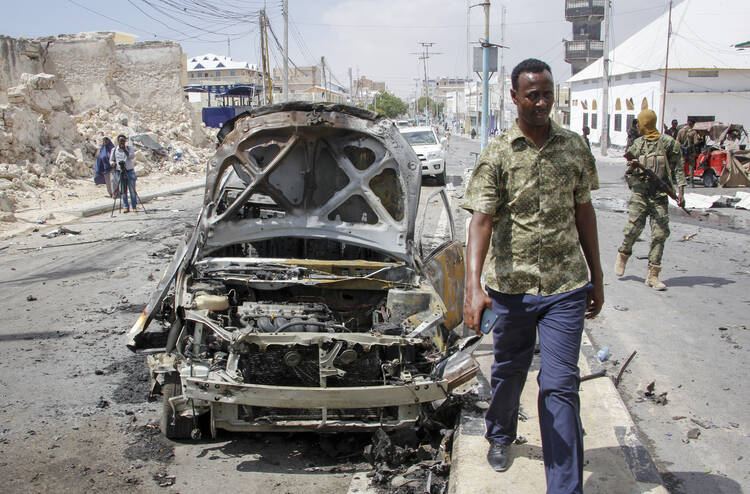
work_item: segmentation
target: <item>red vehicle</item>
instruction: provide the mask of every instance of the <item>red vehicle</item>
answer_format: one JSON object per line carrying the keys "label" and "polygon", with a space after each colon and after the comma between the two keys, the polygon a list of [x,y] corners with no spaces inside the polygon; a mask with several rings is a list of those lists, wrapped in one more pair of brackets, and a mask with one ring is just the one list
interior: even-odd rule
{"label": "red vehicle", "polygon": [[[704,187],[715,187],[719,184],[719,179],[727,165],[728,159],[728,153],[723,150],[718,150],[712,147],[707,158],[706,153],[701,153],[698,157],[694,176],[701,179]],[[685,172],[687,178],[689,171],[687,164],[685,164]]]}
{"label": "red vehicle", "polygon": [[[703,136],[710,137],[715,144],[707,148],[697,158],[694,176],[700,179],[705,187],[716,187],[729,162],[731,154],[730,149],[744,149],[739,140],[748,136],[742,125],[734,124],[729,125],[717,122],[697,122],[694,128]],[[689,167],[684,162],[685,177],[689,177]]]}

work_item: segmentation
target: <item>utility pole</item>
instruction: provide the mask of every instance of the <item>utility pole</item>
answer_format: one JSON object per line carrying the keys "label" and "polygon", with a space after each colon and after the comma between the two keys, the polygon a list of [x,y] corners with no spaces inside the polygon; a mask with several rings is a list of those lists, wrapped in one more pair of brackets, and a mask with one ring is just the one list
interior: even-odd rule
{"label": "utility pole", "polygon": [[[500,103],[499,130],[505,130],[505,74],[504,57],[504,52],[502,48],[500,51],[500,92],[501,90],[500,99]],[[501,45],[504,46],[505,42],[506,16],[506,8],[503,4],[501,8]]]}
{"label": "utility pole", "polygon": [[227,57],[230,58],[231,58],[231,52],[230,37],[227,37]]}
{"label": "utility pole", "polygon": [[282,6],[284,22],[284,33],[283,78],[283,97],[285,102],[289,102],[289,51],[288,28],[288,0],[283,0]]}
{"label": "utility pole", "polygon": [[604,5],[604,41],[603,50],[604,54],[603,59],[603,82],[601,134],[600,141],[600,148],[602,156],[607,156],[609,140],[609,48],[610,36],[609,38],[610,28],[610,0],[605,0]]}
{"label": "utility pole", "polygon": [[322,79],[321,79],[323,87],[323,101],[326,101],[327,84],[326,79],[325,58],[324,56],[321,56],[321,69],[322,74],[321,75]]}
{"label": "utility pole", "polygon": [[471,77],[471,57],[470,34],[470,11],[471,7],[470,4],[470,0],[467,0],[467,11],[466,34],[466,44],[467,48],[466,67],[466,76],[467,82]]}
{"label": "utility pole", "polygon": [[[425,102],[425,109],[427,109],[427,122],[428,126],[431,123],[429,111],[429,90],[428,67],[428,61],[430,57],[430,48],[436,43],[432,42],[420,42],[420,44],[425,50],[420,54],[419,59],[423,60],[424,70],[424,88],[426,101]],[[437,55],[442,53],[433,52],[432,55]]]}
{"label": "utility pole", "polygon": [[349,86],[350,104],[354,105],[353,85],[352,78],[352,69],[350,66],[348,69],[349,82]]}
{"label": "utility pole", "polygon": [[662,98],[661,113],[660,120],[663,127],[666,124],[665,119],[665,111],[667,91],[667,84],[669,61],[669,51],[670,41],[672,29],[671,21],[672,9],[672,0],[670,0],[669,12],[668,21],[668,32],[666,50],[666,57],[664,74],[663,91]]}
{"label": "utility pole", "polygon": [[485,19],[485,37],[482,44],[483,48],[483,99],[481,125],[481,147],[482,151],[486,147],[488,138],[489,104],[489,62],[490,42],[489,38],[490,14],[490,2],[486,1],[481,5],[484,7]]}
{"label": "utility pole", "polygon": [[261,10],[259,13],[259,27],[261,60],[261,81],[263,105],[267,104],[266,103],[266,62],[264,44],[264,38],[263,34],[264,30],[264,12]]}

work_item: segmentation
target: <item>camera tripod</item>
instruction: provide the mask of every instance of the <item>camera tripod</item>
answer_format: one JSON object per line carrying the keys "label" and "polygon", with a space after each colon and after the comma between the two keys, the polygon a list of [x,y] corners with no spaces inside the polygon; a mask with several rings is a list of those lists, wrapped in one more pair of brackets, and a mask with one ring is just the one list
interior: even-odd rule
{"label": "camera tripod", "polygon": [[[128,193],[128,181],[125,168],[121,167],[116,184],[116,189],[119,192],[113,200],[113,204],[111,214],[112,218],[114,215],[114,211],[117,205],[118,213],[122,208],[122,195]],[[132,205],[132,210],[137,212],[137,204],[140,204],[145,214],[148,214],[148,212],[143,204],[140,197],[137,192],[135,181],[133,184],[133,189],[136,199],[136,203]]]}

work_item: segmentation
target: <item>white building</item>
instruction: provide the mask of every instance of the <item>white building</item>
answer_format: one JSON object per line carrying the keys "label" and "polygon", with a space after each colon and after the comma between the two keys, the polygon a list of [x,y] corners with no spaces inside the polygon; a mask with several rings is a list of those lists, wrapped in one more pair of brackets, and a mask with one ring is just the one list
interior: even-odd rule
{"label": "white building", "polygon": [[[750,125],[750,49],[741,49],[735,46],[748,39],[747,20],[750,16],[750,0],[684,0],[673,8],[664,121],[668,123],[674,118],[683,124],[689,116],[698,121],[712,120]],[[627,127],[643,108],[652,109],[661,117],[664,86],[668,17],[666,13],[610,51],[610,73],[609,110],[610,142],[617,146],[625,146],[627,138]],[[603,63],[601,58],[568,80],[571,87],[571,129],[578,132],[585,124],[591,128],[591,141],[599,141],[601,136]]]}

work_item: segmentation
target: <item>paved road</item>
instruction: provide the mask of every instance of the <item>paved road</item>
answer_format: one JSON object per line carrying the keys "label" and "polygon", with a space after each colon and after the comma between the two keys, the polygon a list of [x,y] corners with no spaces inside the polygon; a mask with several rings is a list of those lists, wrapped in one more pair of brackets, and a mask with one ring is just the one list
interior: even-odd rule
{"label": "paved road", "polygon": [[[250,484],[256,492],[278,493],[295,492],[321,493],[348,492],[354,472],[370,469],[360,458],[342,461],[331,458],[326,451],[361,451],[369,435],[340,435],[335,438],[310,434],[253,434],[232,436],[198,443],[173,443],[162,438],[157,425],[161,408],[160,402],[146,402],[147,378],[143,356],[131,354],[124,346],[123,333],[134,323],[184,232],[194,224],[202,198],[199,190],[147,204],[150,214],[98,215],[66,226],[80,234],[47,239],[40,235],[55,228],[41,225],[40,231],[16,237],[0,254],[0,285],[4,294],[0,302],[0,396],[0,478],[4,479],[3,492],[166,492],[160,485],[175,481],[174,492],[203,492],[221,487],[243,493]],[[449,229],[444,216],[428,213],[425,230],[433,240],[444,237]],[[435,187],[426,183],[422,195],[423,208]],[[451,163],[449,173],[460,183],[461,170]]]}
{"label": "paved road", "polygon": [[[142,357],[131,355],[122,345],[122,334],[136,318],[171,255],[179,236],[194,222],[200,200],[199,191],[149,204],[152,215],[96,216],[68,226],[82,234],[46,240],[36,233],[14,239],[15,244],[0,252],[0,283],[4,295],[0,301],[0,422],[0,474],[5,492],[81,492],[85,490],[120,492],[163,492],[164,475],[174,475],[176,484],[171,492],[194,492],[220,485],[240,491],[250,485],[267,492],[347,492],[354,472],[365,465],[335,460],[320,452],[329,446],[324,436],[274,434],[250,435],[195,444],[165,442],[155,426],[161,404],[145,402],[146,380]],[[674,493],[750,493],[748,387],[743,384],[748,371],[749,332],[746,328],[750,289],[750,260],[747,231],[727,228],[717,214],[706,221],[673,221],[664,264],[664,279],[670,290],[657,294],[644,286],[646,242],[638,243],[626,277],[618,281],[610,274],[626,213],[620,210],[627,195],[618,167],[599,160],[602,189],[595,193],[606,278],[606,306],[601,316],[587,327],[594,343],[612,348],[611,370],[616,371],[633,349],[638,351],[619,388]],[[479,141],[451,138],[448,153],[449,195],[459,238],[464,238],[465,213],[458,209],[465,166],[474,164],[470,152],[478,150]],[[668,403],[663,406],[641,398],[643,389],[654,380],[657,393],[667,392]],[[440,217],[430,217],[427,231],[439,235]],[[435,187],[428,182],[423,186],[423,205]],[[685,438],[689,429],[698,427],[701,433],[698,440]],[[743,224],[745,212],[732,213],[733,224]],[[689,241],[678,241],[697,232]]]}

